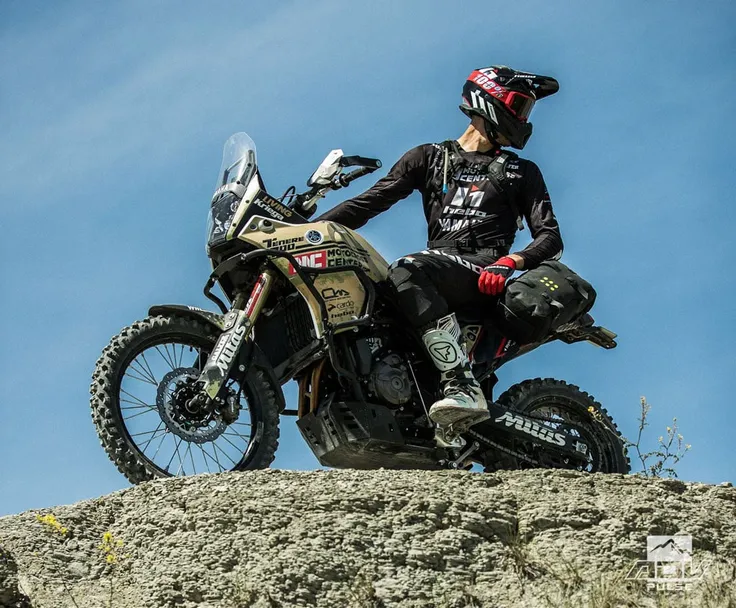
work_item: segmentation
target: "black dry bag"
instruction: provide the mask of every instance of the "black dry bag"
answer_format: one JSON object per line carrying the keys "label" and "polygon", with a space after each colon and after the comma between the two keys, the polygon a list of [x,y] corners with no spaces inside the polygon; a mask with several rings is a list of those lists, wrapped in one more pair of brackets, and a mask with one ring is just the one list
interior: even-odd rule
{"label": "black dry bag", "polygon": [[541,341],[562,325],[573,321],[591,309],[597,295],[592,286],[569,268],[558,261],[545,261],[538,267],[528,271],[508,283],[506,288],[499,300],[494,319],[500,331],[509,338],[523,344],[532,343]]}

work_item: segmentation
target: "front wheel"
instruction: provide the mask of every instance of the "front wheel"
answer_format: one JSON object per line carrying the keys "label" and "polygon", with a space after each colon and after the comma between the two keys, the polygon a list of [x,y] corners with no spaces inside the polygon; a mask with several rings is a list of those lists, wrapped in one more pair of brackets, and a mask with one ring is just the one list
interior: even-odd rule
{"label": "front wheel", "polygon": [[127,327],[112,339],[97,362],[90,389],[92,417],[103,447],[120,472],[133,484],[157,477],[180,476],[202,473],[265,468],[273,461],[279,438],[277,390],[262,371],[250,368],[240,381],[232,379],[226,383],[225,400],[228,412],[193,406],[194,384],[219,335],[218,330],[193,319],[175,316],[153,316]]}
{"label": "front wheel", "polygon": [[[551,378],[535,378],[512,386],[499,397],[498,403],[509,409],[540,420],[546,427],[559,428],[578,436],[590,448],[586,465],[573,467],[586,472],[625,473],[630,472],[630,465],[623,439],[619,433],[616,425],[605,409],[590,395],[582,391],[576,386]],[[537,444],[530,442],[517,442],[516,449],[532,454],[546,466],[554,468],[570,468],[569,464],[554,457]],[[514,458],[506,457],[505,462],[502,457],[486,463],[486,470],[496,470],[500,468],[517,468],[518,464]]]}

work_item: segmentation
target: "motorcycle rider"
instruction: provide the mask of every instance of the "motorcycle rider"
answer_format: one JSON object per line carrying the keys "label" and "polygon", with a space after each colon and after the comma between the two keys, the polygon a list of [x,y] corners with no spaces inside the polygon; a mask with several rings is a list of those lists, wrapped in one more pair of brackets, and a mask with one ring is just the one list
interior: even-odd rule
{"label": "motorcycle rider", "polygon": [[[523,149],[533,130],[528,118],[535,101],[558,91],[557,80],[497,65],[472,71],[463,88],[461,109],[472,121],[458,140],[417,146],[403,155],[387,174],[365,193],[342,203],[322,215],[319,220],[334,221],[354,230],[416,190],[421,191],[429,238],[425,251],[402,257],[390,266],[389,277],[397,290],[400,307],[422,335],[426,349],[442,377],[444,398],[433,404],[429,412],[430,419],[443,428],[458,432],[490,417],[485,397],[471,370],[468,354],[464,350],[460,328],[453,312],[459,308],[489,306],[487,295],[499,296],[507,279],[517,270],[533,268],[562,251],[562,239],[541,172],[536,164],[502,148],[506,146]],[[520,252],[509,253],[523,216],[534,240]]]}

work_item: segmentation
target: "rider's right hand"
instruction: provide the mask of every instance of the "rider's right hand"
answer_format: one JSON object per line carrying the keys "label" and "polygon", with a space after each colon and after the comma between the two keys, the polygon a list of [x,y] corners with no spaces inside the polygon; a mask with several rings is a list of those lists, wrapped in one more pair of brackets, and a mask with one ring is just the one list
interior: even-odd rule
{"label": "rider's right hand", "polygon": [[484,268],[478,280],[478,287],[481,293],[494,296],[499,295],[503,290],[506,281],[514,272],[517,266],[515,260],[508,256],[504,256],[492,264]]}

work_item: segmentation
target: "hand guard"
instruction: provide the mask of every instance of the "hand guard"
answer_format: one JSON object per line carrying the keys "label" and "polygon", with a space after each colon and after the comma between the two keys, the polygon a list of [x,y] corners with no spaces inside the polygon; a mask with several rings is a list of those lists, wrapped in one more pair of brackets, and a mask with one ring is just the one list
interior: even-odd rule
{"label": "hand guard", "polygon": [[502,292],[506,281],[516,270],[516,263],[512,258],[505,256],[483,269],[478,281],[478,287],[480,292],[488,295],[497,296]]}

